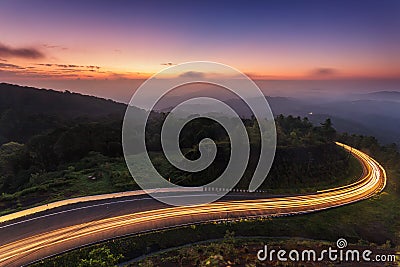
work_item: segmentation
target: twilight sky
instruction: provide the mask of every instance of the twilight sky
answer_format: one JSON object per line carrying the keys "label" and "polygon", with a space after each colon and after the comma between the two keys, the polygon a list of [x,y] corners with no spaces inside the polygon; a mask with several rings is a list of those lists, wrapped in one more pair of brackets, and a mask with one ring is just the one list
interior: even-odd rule
{"label": "twilight sky", "polygon": [[400,80],[400,1],[253,1],[165,1],[36,1],[2,0],[0,4],[0,81],[21,84],[74,90],[114,98],[120,100],[121,95],[118,90],[138,84],[137,78],[142,80],[169,65],[194,60],[210,60],[230,65],[258,80]]}

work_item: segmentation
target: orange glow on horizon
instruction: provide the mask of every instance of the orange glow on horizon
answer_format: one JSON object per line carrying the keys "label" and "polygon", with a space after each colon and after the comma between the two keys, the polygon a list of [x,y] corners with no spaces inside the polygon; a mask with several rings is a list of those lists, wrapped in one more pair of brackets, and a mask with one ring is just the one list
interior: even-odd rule
{"label": "orange glow on horizon", "polygon": [[[35,63],[33,64],[26,64],[16,65],[15,69],[9,71],[9,77],[18,80],[34,80],[49,79],[60,80],[83,79],[107,80],[128,79],[146,79],[165,68],[165,66],[152,67],[145,72],[119,68],[106,67],[91,65],[83,65],[47,63]],[[278,70],[274,71],[248,71],[239,69],[252,79],[257,80],[330,80],[353,79],[400,79],[400,71],[396,71],[388,72],[384,70],[367,70],[341,71],[329,73],[328,68],[325,73],[313,73],[313,71],[295,70],[282,71]],[[215,77],[216,75],[210,72],[203,74]]]}

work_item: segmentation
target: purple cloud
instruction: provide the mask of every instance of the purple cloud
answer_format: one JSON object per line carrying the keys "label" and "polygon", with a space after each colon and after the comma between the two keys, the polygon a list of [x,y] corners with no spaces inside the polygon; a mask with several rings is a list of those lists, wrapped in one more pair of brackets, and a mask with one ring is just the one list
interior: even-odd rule
{"label": "purple cloud", "polygon": [[24,58],[35,59],[44,58],[45,56],[43,53],[38,50],[34,48],[12,48],[8,46],[1,44],[0,45],[0,56],[5,57],[15,57]]}

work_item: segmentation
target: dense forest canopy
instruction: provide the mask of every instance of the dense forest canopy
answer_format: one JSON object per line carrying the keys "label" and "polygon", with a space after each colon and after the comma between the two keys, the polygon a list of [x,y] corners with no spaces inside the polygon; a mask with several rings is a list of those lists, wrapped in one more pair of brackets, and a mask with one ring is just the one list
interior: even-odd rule
{"label": "dense forest canopy", "polygon": [[[75,119],[76,124],[65,124],[55,129],[34,135],[24,144],[12,141],[1,146],[0,161],[0,192],[12,193],[23,189],[28,186],[33,174],[39,174],[58,170],[64,166],[74,164],[87,156],[91,153],[95,152],[107,157],[122,157],[121,132],[121,119],[88,122]],[[336,134],[329,119],[323,125],[315,127],[308,120],[290,116],[286,117],[282,116],[277,116],[276,123],[278,134],[278,147],[282,148],[289,147],[297,147],[316,146],[331,143],[334,139]],[[219,152],[216,165],[211,167],[215,169],[215,173],[219,173],[229,158],[230,149],[229,138],[223,128],[215,122],[207,119],[197,119],[190,122],[182,131],[180,137],[180,145],[187,157],[193,159],[198,156],[198,143],[204,138],[209,137],[216,141]],[[163,120],[167,114],[156,114],[150,117],[152,121],[147,126],[148,133],[146,143],[149,150],[155,153],[153,159],[165,168],[166,160],[162,155],[162,148],[160,142],[160,133]],[[252,147],[252,154],[257,154],[259,143],[259,131],[257,122],[253,119],[243,119],[244,123],[249,134]],[[167,168],[169,176],[175,174],[182,176],[172,168]],[[214,175],[207,175],[211,179]]]}

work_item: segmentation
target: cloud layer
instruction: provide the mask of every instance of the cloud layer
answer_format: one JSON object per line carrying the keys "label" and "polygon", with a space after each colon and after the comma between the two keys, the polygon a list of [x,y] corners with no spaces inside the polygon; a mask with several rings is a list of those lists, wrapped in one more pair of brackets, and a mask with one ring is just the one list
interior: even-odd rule
{"label": "cloud layer", "polygon": [[190,71],[183,73],[178,77],[185,78],[204,78],[205,74],[201,72],[193,71]]}
{"label": "cloud layer", "polygon": [[34,48],[14,48],[4,45],[0,43],[0,56],[3,57],[15,57],[31,59],[38,59],[46,57],[43,53],[38,50]]}
{"label": "cloud layer", "polygon": [[338,73],[337,69],[333,68],[321,67],[319,68],[317,68],[312,71],[312,75],[317,76],[323,76],[321,77],[328,76],[332,76],[338,74]]}

